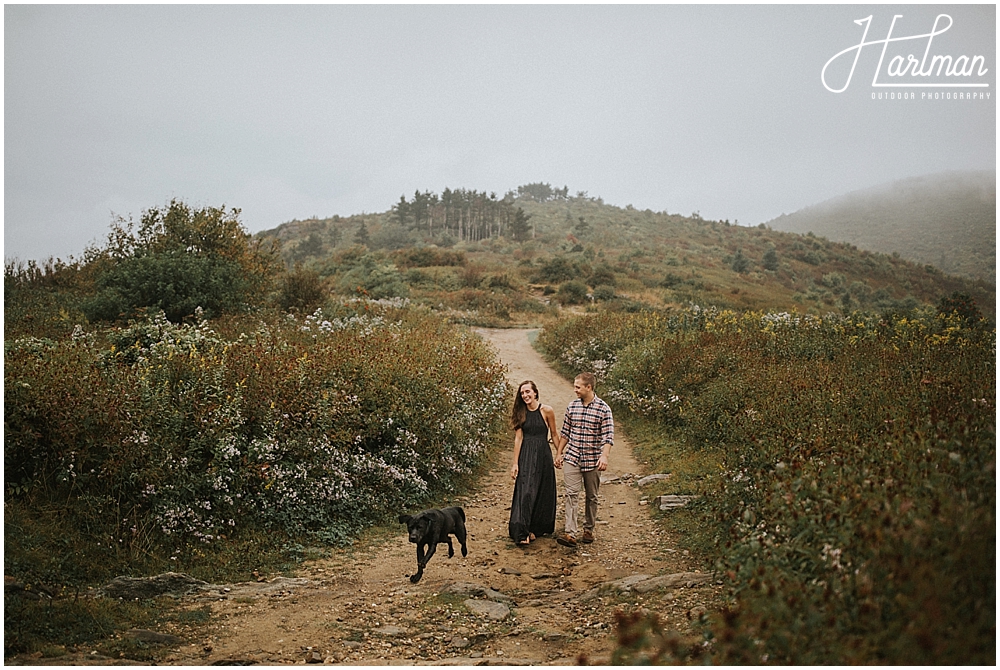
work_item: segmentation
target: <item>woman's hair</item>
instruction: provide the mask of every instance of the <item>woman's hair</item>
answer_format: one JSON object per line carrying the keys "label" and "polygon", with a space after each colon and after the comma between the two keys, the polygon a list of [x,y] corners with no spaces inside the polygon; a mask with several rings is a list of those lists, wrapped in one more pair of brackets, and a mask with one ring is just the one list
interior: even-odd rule
{"label": "woman's hair", "polygon": [[527,380],[518,385],[515,396],[511,417],[512,430],[517,430],[521,428],[526,420],[527,412],[527,406],[521,395],[521,390],[524,385],[529,384],[536,395],[536,399],[540,399],[537,386],[532,380]]}

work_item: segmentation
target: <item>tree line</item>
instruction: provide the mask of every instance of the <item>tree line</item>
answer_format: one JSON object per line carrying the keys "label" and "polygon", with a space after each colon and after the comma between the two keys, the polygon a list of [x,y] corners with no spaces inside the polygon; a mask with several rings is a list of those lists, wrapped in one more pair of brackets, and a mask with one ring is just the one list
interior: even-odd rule
{"label": "tree line", "polygon": [[392,219],[401,226],[426,232],[428,237],[447,236],[457,240],[473,242],[496,237],[509,237],[519,242],[534,237],[534,230],[530,222],[530,217],[517,204],[517,200],[531,200],[537,202],[569,198],[568,187],[553,188],[547,183],[533,183],[519,186],[516,191],[510,190],[501,198],[494,192],[445,188],[440,195],[431,191],[416,191],[411,199],[401,194],[399,202],[392,207]]}
{"label": "tree line", "polygon": [[392,209],[392,219],[401,226],[425,232],[429,238],[447,236],[462,241],[474,242],[485,239],[508,236],[518,240],[527,239],[531,232],[528,222],[530,216],[525,214],[522,208],[516,206],[514,199],[509,192],[502,200],[495,192],[445,188],[440,195],[430,191],[416,191],[409,201],[404,194]]}

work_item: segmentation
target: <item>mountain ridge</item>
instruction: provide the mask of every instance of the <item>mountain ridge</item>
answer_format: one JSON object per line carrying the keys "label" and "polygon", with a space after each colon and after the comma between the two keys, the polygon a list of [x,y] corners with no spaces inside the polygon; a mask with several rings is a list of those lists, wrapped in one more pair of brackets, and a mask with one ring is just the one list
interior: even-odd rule
{"label": "mountain ridge", "polygon": [[493,193],[446,189],[449,204],[432,192],[416,193],[411,203],[405,196],[387,212],[289,222],[258,235],[277,241],[287,264],[313,273],[333,293],[409,297],[432,306],[470,313],[470,323],[498,325],[515,321],[535,322],[531,304],[585,305],[587,309],[683,306],[692,303],[730,309],[793,310],[816,314],[857,309],[883,311],[935,304],[954,293],[968,294],[989,314],[995,311],[995,287],[984,280],[945,274],[931,263],[922,264],[823,237],[773,230],[764,224],[749,227],[687,215],[615,206],[581,192],[571,197],[567,191],[533,183],[499,198]]}
{"label": "mountain ridge", "polygon": [[898,255],[916,263],[932,265],[949,274],[974,279],[983,279],[993,284],[996,280],[996,170],[951,171],[902,179],[843,194],[768,221],[766,225],[775,230],[803,234],[810,232],[833,241],[849,243],[871,251]]}

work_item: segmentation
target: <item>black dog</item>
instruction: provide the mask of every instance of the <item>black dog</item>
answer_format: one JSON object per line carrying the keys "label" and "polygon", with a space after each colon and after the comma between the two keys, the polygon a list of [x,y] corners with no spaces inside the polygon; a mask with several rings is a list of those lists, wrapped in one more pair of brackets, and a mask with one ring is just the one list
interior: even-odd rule
{"label": "black dog", "polygon": [[417,563],[418,571],[409,578],[412,583],[416,583],[421,579],[424,567],[436,551],[437,543],[448,543],[448,558],[453,557],[454,551],[450,534],[455,535],[461,546],[463,557],[467,555],[465,516],[464,510],[459,507],[449,507],[442,509],[427,509],[413,516],[400,514],[398,521],[407,525],[409,541],[416,544]]}

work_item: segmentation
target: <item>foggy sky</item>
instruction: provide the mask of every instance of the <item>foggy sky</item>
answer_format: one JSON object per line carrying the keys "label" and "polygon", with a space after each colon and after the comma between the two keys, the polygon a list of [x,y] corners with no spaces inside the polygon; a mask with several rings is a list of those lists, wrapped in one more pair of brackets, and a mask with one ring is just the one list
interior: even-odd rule
{"label": "foggy sky", "polygon": [[[89,242],[103,242],[113,215],[129,217],[178,197],[192,205],[239,207],[244,225],[254,233],[289,220],[388,210],[403,194],[449,187],[498,192],[537,180],[602,197],[611,204],[755,224],[844,193],[901,178],[958,169],[996,169],[995,6],[566,6],[120,6],[8,6],[4,8],[5,57],[4,258],[78,257]],[[951,30],[934,38],[934,53],[985,57],[988,100],[922,100],[916,88],[914,100],[871,100],[881,46],[863,48],[849,87],[840,94],[824,89],[820,70],[834,54],[860,42],[863,28],[853,21],[872,15],[868,40],[885,38],[894,14],[900,14],[893,36],[928,33],[941,12],[954,20]],[[832,64],[828,75],[844,82],[852,56]],[[893,46],[893,53],[923,55],[926,41]]]}

